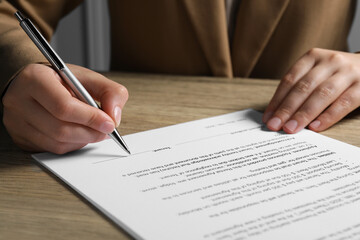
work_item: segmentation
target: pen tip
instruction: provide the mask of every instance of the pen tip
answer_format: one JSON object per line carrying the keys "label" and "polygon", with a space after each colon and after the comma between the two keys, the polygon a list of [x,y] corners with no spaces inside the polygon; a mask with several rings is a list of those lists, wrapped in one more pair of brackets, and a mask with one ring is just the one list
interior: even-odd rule
{"label": "pen tip", "polygon": [[128,154],[131,155],[131,152],[127,149],[125,149]]}
{"label": "pen tip", "polygon": [[117,131],[116,129],[110,134],[108,135],[124,150],[129,154],[131,154],[129,150],[129,149],[124,141],[120,135]]}

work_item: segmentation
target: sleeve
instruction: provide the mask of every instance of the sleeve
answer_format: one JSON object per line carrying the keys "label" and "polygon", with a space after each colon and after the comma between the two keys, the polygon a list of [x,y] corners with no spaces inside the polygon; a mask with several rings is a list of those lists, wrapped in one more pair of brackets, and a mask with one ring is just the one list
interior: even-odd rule
{"label": "sleeve", "polygon": [[[58,0],[54,1],[48,0],[34,0],[30,1],[16,0],[0,0],[0,94],[1,100],[10,82],[23,67],[31,63],[42,62],[48,62],[45,58],[22,29],[14,15],[17,9],[25,15],[29,17],[43,35],[49,41],[60,19],[80,4],[83,0]],[[2,101],[0,101],[0,105],[2,105]]]}

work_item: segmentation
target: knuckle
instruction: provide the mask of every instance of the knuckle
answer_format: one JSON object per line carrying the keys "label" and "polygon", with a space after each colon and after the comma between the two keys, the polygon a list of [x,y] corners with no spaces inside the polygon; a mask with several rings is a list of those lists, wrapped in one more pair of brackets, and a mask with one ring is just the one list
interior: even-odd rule
{"label": "knuckle", "polygon": [[331,99],[335,91],[335,87],[332,85],[325,85],[327,86],[320,87],[317,91],[320,97],[324,99]]}
{"label": "knuckle", "polygon": [[24,68],[18,76],[17,78],[19,78],[23,85],[28,83],[28,84],[31,89],[34,85],[38,84],[42,84],[43,81],[47,81],[49,80],[49,76],[54,76],[48,74],[56,71],[46,65],[40,64],[29,64]]}
{"label": "knuckle", "polygon": [[29,64],[22,70],[18,77],[22,81],[27,81],[32,83],[33,81],[34,76],[37,76],[41,71],[41,67],[42,69],[43,65],[37,64]]}
{"label": "knuckle", "polygon": [[329,59],[331,63],[332,63],[336,65],[340,65],[344,64],[345,60],[345,57],[341,54],[336,52],[331,54]]}
{"label": "knuckle", "polygon": [[280,107],[275,115],[281,116],[285,116],[287,117],[292,115],[292,107],[288,105],[285,105]]}
{"label": "knuckle", "polygon": [[307,55],[311,57],[315,57],[319,56],[319,55],[321,51],[321,49],[319,48],[311,48],[307,53]]}
{"label": "knuckle", "polygon": [[291,86],[294,85],[295,81],[295,79],[293,75],[294,74],[289,73],[285,75],[282,80],[283,84],[287,86]]}
{"label": "knuckle", "polygon": [[33,76],[35,70],[33,69],[37,67],[36,66],[35,64],[30,64],[26,66],[21,72],[19,76],[21,76],[21,78],[26,79],[31,78],[29,77]]}
{"label": "knuckle", "polygon": [[300,81],[294,86],[294,90],[300,93],[304,93],[308,92],[311,87],[312,83],[312,80],[310,79],[305,79],[307,80],[303,79],[305,80]]}
{"label": "knuckle", "polygon": [[312,110],[307,108],[304,108],[300,110],[296,113],[295,118],[301,120],[299,121],[304,122],[308,123],[313,119],[312,114]]}
{"label": "knuckle", "polygon": [[354,101],[353,102],[353,98],[350,96],[343,96],[338,99],[338,104],[344,109],[351,109]]}

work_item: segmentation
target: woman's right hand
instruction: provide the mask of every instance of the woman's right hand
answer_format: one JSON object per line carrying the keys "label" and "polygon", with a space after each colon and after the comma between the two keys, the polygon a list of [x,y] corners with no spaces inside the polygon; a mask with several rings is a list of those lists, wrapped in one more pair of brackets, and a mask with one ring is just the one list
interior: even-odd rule
{"label": "woman's right hand", "polygon": [[3,122],[8,132],[16,144],[24,150],[31,151],[46,151],[61,154],[81,148],[89,143],[101,141],[120,124],[121,116],[121,112],[128,98],[128,93],[125,87],[107,78],[100,74],[85,68],[73,65],[67,65],[96,101],[100,101],[103,111],[93,107],[77,99],[60,77],[52,68],[41,64],[30,64],[23,69],[11,83],[2,99],[4,107],[3,114]]}

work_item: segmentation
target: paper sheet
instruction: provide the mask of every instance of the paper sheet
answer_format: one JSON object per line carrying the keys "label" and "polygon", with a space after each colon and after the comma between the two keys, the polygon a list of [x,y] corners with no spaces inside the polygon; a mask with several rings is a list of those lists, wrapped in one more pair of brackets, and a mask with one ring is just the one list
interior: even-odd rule
{"label": "paper sheet", "polygon": [[360,239],[360,149],[307,130],[293,135],[267,131],[261,123],[261,114],[253,110],[246,110],[172,126],[124,136],[125,140],[133,154],[125,157],[119,147],[111,140],[89,145],[81,150],[60,156],[47,153],[32,155],[38,162],[47,168],[137,239],[275,239],[310,240]]}

